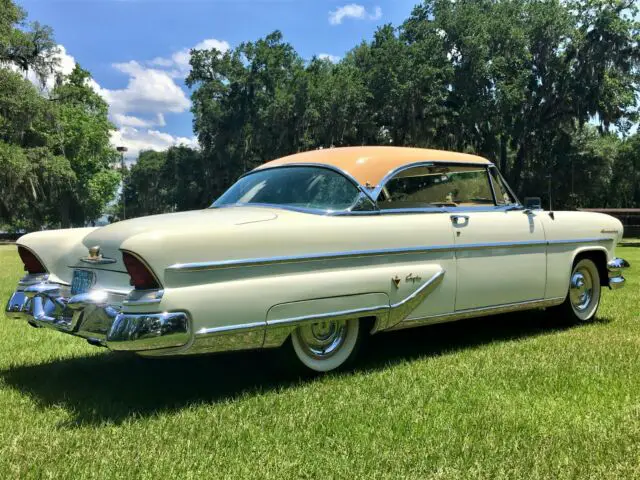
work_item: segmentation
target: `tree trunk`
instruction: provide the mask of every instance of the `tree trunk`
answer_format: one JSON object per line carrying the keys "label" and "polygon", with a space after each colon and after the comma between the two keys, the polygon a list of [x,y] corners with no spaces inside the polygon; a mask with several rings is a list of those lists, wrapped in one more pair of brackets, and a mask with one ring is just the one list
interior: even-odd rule
{"label": "tree trunk", "polygon": [[70,228],[71,226],[69,211],[69,193],[62,195],[62,197],[59,206],[61,228]]}
{"label": "tree trunk", "polygon": [[522,173],[524,170],[526,159],[526,143],[523,139],[518,146],[518,148],[514,165],[513,172],[511,179],[511,184],[515,191],[516,195],[522,196]]}
{"label": "tree trunk", "polygon": [[500,154],[499,167],[501,172],[503,176],[508,177],[508,169],[507,146],[507,140],[506,135],[500,135]]}

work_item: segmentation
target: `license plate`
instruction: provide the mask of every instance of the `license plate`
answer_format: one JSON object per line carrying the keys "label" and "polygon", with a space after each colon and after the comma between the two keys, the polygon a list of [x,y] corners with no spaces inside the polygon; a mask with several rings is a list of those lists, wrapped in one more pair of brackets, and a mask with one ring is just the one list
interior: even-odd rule
{"label": "license plate", "polygon": [[85,293],[89,291],[95,282],[95,273],[91,271],[81,270],[74,270],[71,288],[71,294],[74,295]]}

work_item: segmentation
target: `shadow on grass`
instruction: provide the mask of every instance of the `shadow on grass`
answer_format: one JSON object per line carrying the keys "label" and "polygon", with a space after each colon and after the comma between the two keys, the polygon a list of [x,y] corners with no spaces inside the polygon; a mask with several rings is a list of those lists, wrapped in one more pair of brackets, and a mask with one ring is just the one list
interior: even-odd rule
{"label": "shadow on grass", "polygon": [[[120,423],[129,418],[148,416],[158,413],[178,410],[190,404],[219,402],[272,390],[290,388],[304,381],[278,363],[280,358],[277,352],[268,351],[152,360],[106,353],[102,355],[74,358],[49,363],[13,368],[0,372],[0,376],[6,385],[28,394],[42,407],[63,406],[74,414],[72,422],[61,426],[67,427],[108,422]],[[359,360],[355,371],[364,374],[397,363],[446,354],[495,342],[504,342],[527,337],[552,333],[569,328],[546,312],[530,312],[475,319],[371,336],[366,350]]]}

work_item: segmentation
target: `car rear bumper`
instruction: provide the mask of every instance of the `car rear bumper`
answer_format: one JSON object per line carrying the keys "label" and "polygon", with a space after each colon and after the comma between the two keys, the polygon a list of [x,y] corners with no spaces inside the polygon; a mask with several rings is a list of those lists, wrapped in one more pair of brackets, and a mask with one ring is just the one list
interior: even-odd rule
{"label": "car rear bumper", "polygon": [[625,279],[622,274],[624,270],[630,267],[630,264],[625,260],[620,258],[616,258],[607,263],[608,277],[608,286],[613,290],[619,289],[625,286]]}
{"label": "car rear bumper", "polygon": [[102,290],[93,290],[87,293],[71,296],[65,286],[47,282],[46,278],[36,282],[27,277],[20,282],[17,290],[10,297],[5,310],[6,316],[24,320],[34,327],[51,329],[87,339],[91,344],[103,346],[115,351],[144,352],[181,347],[187,344],[191,338],[190,317],[184,312],[139,313],[123,312],[121,307],[126,295],[110,293]]}

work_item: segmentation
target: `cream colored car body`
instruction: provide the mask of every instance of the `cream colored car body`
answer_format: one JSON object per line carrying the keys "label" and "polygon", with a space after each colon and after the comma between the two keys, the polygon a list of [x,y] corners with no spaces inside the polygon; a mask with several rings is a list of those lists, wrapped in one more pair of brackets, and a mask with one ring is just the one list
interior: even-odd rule
{"label": "cream colored car body", "polygon": [[[373,332],[378,332],[521,309],[546,307],[561,304],[567,295],[572,265],[576,256],[587,251],[599,256],[605,277],[607,263],[615,258],[615,248],[623,233],[621,222],[611,216],[593,213],[462,209],[427,213],[326,215],[267,206],[233,206],[147,217],[119,222],[105,227],[38,232],[26,235],[17,242],[35,253],[50,273],[48,281],[70,286],[74,269],[92,270],[96,275],[95,289],[109,292],[109,302],[124,315],[184,311],[189,317],[188,340],[184,345],[138,351],[142,355],[155,356],[191,354],[281,346],[299,324],[324,318],[375,317]],[[120,252],[131,251],[146,262],[162,285],[162,293],[133,291]],[[93,265],[82,260],[93,246],[100,246],[102,257],[114,259],[116,263]]]}

